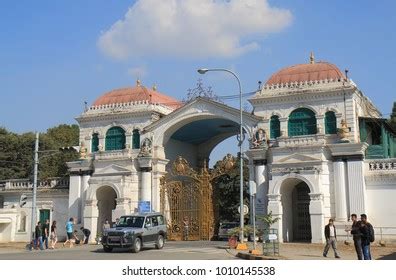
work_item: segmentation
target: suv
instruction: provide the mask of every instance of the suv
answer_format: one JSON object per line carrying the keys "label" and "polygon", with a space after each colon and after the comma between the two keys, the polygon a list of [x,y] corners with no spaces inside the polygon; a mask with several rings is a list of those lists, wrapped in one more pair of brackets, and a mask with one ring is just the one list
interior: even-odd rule
{"label": "suv", "polygon": [[118,223],[115,228],[111,228],[104,231],[101,241],[105,252],[111,252],[115,248],[131,248],[132,252],[135,253],[139,252],[143,246],[155,245],[156,249],[162,249],[165,242],[167,232],[165,220],[163,215],[159,213],[143,213],[145,214],[140,214],[121,216]]}

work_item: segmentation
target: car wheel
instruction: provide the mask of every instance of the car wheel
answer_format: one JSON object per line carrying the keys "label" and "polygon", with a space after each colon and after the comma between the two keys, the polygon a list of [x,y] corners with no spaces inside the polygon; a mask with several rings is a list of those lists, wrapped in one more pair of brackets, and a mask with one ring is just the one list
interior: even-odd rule
{"label": "car wheel", "polygon": [[104,246],[103,247],[104,251],[107,252],[112,252],[113,248],[112,247]]}
{"label": "car wheel", "polygon": [[132,248],[132,252],[134,253],[138,253],[141,249],[142,245],[142,242],[140,238],[135,238]]}
{"label": "car wheel", "polygon": [[155,249],[162,249],[164,246],[165,240],[163,235],[158,235],[158,236],[155,247],[157,248]]}

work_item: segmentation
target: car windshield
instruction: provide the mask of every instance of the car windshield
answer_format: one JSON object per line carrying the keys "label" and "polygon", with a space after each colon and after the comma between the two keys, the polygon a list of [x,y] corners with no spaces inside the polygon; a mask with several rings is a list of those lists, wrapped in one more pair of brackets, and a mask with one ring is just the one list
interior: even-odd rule
{"label": "car windshield", "polygon": [[121,217],[117,225],[115,226],[120,227],[135,227],[139,228],[143,227],[144,219],[144,217],[136,216],[124,216],[126,217]]}

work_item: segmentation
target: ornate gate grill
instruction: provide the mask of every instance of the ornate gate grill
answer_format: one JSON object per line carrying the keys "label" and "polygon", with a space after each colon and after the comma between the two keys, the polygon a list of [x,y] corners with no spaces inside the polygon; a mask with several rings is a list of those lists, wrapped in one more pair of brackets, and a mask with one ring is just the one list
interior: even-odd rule
{"label": "ornate gate grill", "polygon": [[206,161],[203,168],[198,173],[189,166],[188,162],[180,156],[176,159],[172,166],[171,171],[161,179],[161,190],[160,194],[161,204],[161,211],[165,216],[167,220],[168,232],[168,240],[210,240],[214,234],[214,217],[213,188],[211,182],[213,179],[226,173],[234,166],[235,160],[232,156],[228,155],[223,159],[222,164],[210,173],[206,167]]}

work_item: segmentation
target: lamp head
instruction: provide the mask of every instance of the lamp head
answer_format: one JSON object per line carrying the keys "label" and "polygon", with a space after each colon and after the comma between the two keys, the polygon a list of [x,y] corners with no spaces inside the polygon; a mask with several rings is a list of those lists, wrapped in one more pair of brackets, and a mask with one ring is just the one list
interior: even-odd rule
{"label": "lamp head", "polygon": [[203,68],[202,69],[198,69],[197,72],[200,74],[204,74],[208,72],[209,70],[210,69]]}

